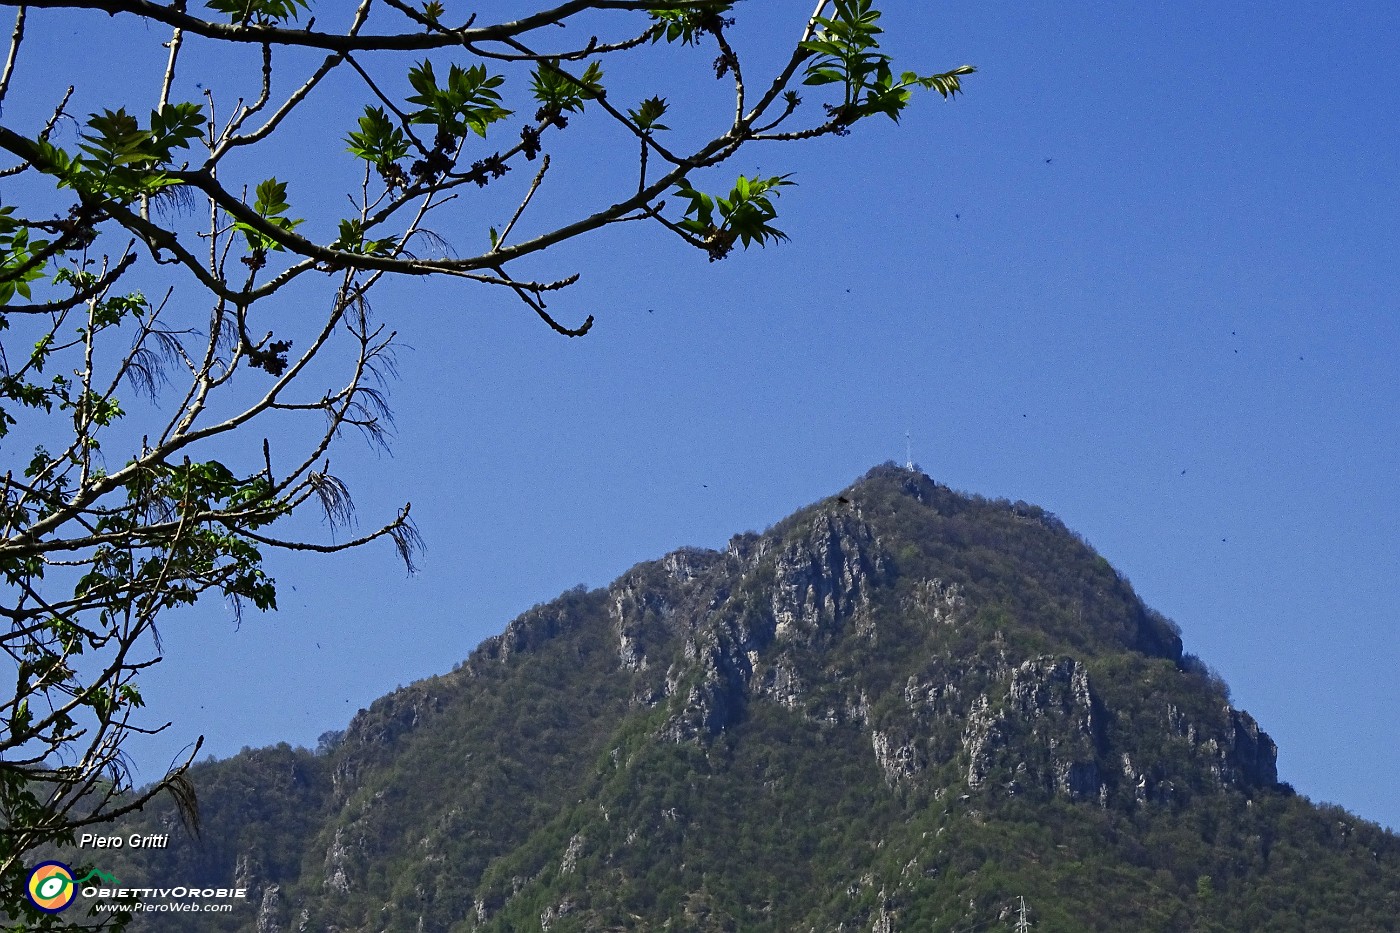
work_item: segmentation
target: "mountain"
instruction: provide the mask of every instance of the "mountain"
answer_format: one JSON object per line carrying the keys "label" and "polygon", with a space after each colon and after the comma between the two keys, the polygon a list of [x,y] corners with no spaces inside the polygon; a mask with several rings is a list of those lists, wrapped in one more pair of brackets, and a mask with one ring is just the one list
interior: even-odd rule
{"label": "mountain", "polygon": [[1054,516],[1032,505],[961,495],[914,471],[887,465],[762,533],[738,534],[723,552],[687,548],[633,568],[604,590],[576,589],[526,612],[454,670],[384,696],[314,752],[282,745],[200,765],[193,773],[204,813],[202,836],[191,840],[168,804],[151,805],[121,832],[171,832],[170,848],[114,852],[109,867],[117,876],[251,889],[252,902],[228,915],[143,915],[132,929],[334,933],[396,931],[944,931],[1014,929],[1021,912],[1036,931],[1400,931],[1400,838],[1336,807],[1315,805],[1277,780],[1275,745],[1204,662],[1184,652],[1177,626],[1141,603],[1125,579]]}

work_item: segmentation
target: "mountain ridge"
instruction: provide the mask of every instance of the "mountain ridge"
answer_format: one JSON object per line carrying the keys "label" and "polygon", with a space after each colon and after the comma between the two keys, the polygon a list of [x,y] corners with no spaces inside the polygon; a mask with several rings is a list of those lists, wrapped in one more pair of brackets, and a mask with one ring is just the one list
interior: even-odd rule
{"label": "mountain ridge", "polygon": [[[200,767],[207,840],[128,864],[137,877],[177,870],[245,881],[259,896],[257,915],[210,920],[206,929],[285,930],[953,930],[968,918],[997,923],[1011,896],[1028,896],[1040,929],[1115,930],[1127,918],[1145,929],[1393,929],[1400,851],[1395,835],[1306,802],[1277,780],[1277,747],[1248,713],[1232,708],[1224,682],[1183,648],[1178,627],[1143,604],[1123,577],[1052,514],[1029,504],[961,495],[916,472],[889,463],[761,533],[736,534],[723,551],[685,548],[633,567],[604,589],[576,589],[523,613],[451,672],[413,684],[370,704],[318,755],[279,747]],[[1093,906],[1095,888],[1105,897],[1128,890],[1126,913],[1110,924]],[[1324,870],[1350,879],[1337,892],[1312,890],[1307,878]],[[132,823],[169,823],[173,815],[154,809]],[[1373,891],[1375,909],[1340,908]]]}

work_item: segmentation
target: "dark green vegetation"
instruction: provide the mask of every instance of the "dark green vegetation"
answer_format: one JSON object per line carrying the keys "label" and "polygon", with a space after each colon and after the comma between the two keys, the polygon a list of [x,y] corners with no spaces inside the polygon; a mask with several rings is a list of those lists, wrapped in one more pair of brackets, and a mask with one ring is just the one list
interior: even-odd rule
{"label": "dark green vegetation", "polygon": [[250,886],[255,897],[235,915],[137,920],[136,929],[303,931],[954,931],[1014,928],[1012,905],[1024,896],[1035,931],[1376,931],[1400,929],[1400,839],[1335,807],[1318,807],[1277,782],[1274,745],[1202,662],[1184,653],[1174,625],[1142,605],[1125,580],[1054,517],[1030,505],[965,497],[907,470],[886,466],[762,534],[737,535],[725,553],[685,550],[634,568],[605,590],[576,590],[524,614],[455,671],[385,696],[316,753],[279,746],[194,769],[205,818],[202,840],[190,841],[170,807],[151,805],[122,831],[172,831],[170,850],[114,856],[110,868],[125,880]]}

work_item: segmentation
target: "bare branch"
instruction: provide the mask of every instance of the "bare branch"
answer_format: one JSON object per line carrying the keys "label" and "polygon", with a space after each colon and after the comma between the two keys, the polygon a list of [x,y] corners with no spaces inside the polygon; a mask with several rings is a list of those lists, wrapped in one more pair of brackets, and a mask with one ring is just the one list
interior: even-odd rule
{"label": "bare branch", "polygon": [[17,11],[15,25],[12,33],[10,46],[3,71],[0,75],[0,102],[3,102],[6,97],[13,74],[17,59],[19,47],[24,37],[24,29],[27,10],[22,4]]}
{"label": "bare branch", "polygon": [[[655,0],[571,0],[512,22],[480,27],[466,26],[457,28],[397,34],[373,35],[336,34],[253,24],[224,24],[211,22],[150,0],[29,0],[28,5],[36,8],[100,10],[111,15],[126,14],[134,15],[212,39],[234,42],[317,48],[340,52],[383,50],[413,51],[457,47],[510,39],[544,27],[557,25],[581,13],[594,10],[639,11],[656,7]],[[703,9],[718,6],[718,0],[694,0],[690,3],[675,4]]]}
{"label": "bare branch", "polygon": [[492,246],[491,252],[499,252],[501,246],[512,230],[534,196],[550,166],[550,158],[547,154],[543,157],[541,166],[524,198],[512,217],[496,239]]}
{"label": "bare branch", "polygon": [[157,110],[163,109],[169,102],[169,96],[174,81],[177,61],[183,41],[183,32],[178,28],[172,31],[172,38],[168,43],[169,53],[167,65],[161,87]]}

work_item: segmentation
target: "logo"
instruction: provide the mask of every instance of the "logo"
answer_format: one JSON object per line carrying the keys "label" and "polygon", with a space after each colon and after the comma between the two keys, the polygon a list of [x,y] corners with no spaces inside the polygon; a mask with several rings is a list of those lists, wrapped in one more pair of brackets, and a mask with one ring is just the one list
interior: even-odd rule
{"label": "logo", "polygon": [[36,866],[29,874],[26,890],[27,896],[32,905],[42,912],[56,914],[69,907],[75,898],[78,885],[94,878],[119,883],[115,878],[95,869],[81,879],[74,879],[71,868],[62,862],[50,861]]}
{"label": "logo", "polygon": [[65,863],[51,861],[40,864],[31,871],[27,884],[27,895],[31,903],[41,911],[48,913],[57,913],[67,908],[74,900],[76,887],[71,870]]}

